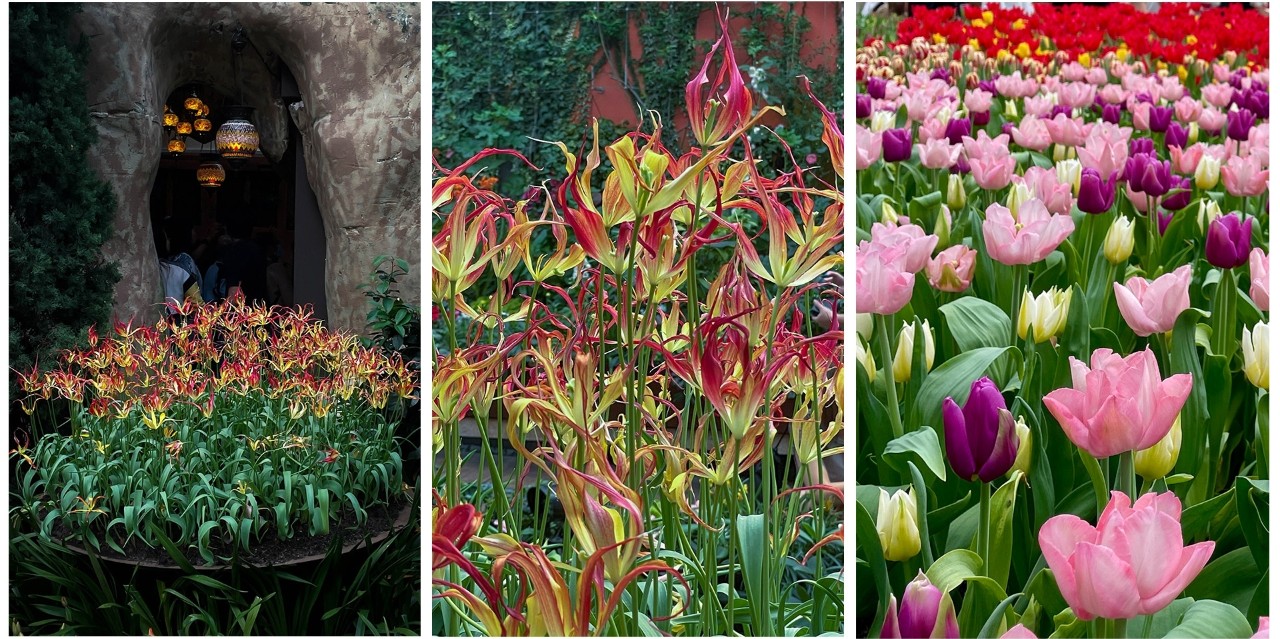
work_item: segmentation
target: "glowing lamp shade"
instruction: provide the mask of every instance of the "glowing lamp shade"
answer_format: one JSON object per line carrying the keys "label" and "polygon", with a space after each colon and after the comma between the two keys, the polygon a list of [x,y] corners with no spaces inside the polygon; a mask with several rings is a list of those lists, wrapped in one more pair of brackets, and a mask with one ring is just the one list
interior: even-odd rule
{"label": "glowing lamp shade", "polygon": [[196,172],[196,177],[199,184],[203,187],[215,188],[221,186],[225,180],[226,176],[226,172],[222,165],[215,161],[206,161],[199,166]]}
{"label": "glowing lamp shade", "polygon": [[248,117],[252,109],[244,107],[230,109],[230,118],[221,126],[216,135],[216,147],[222,158],[238,160],[252,158],[259,146],[259,136],[253,124],[249,121]]}
{"label": "glowing lamp shade", "polygon": [[163,116],[163,125],[166,127],[172,128],[176,126],[179,121],[179,116],[175,113],[166,111]]}
{"label": "glowing lamp shade", "polygon": [[203,105],[203,101],[194,94],[184,100],[184,108],[188,111],[193,113],[199,110]]}
{"label": "glowing lamp shade", "polygon": [[181,121],[177,123],[176,128],[177,133],[181,135],[190,135],[193,130],[193,126],[191,122],[185,121]]}
{"label": "glowing lamp shade", "polygon": [[205,132],[211,131],[212,127],[211,121],[206,118],[201,117],[196,119],[193,124],[194,131]]}
{"label": "glowing lamp shade", "polygon": [[176,137],[167,143],[167,150],[175,156],[179,156],[185,152],[186,146],[185,142],[181,137]]}

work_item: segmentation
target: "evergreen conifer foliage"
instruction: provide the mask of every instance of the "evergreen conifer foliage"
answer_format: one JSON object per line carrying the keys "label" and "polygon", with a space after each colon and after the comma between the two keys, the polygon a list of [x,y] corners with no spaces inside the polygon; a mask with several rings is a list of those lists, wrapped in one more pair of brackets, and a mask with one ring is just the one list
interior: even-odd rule
{"label": "evergreen conifer foliage", "polygon": [[74,40],[70,34],[70,22],[80,6],[72,4],[16,4],[9,4],[10,28],[10,365],[17,370],[28,370],[34,362],[52,364],[59,351],[84,341],[87,327],[108,321],[119,274],[115,264],[105,260],[100,250],[112,231],[117,199],[110,187],[88,165],[87,155],[99,132],[90,116],[84,77],[88,50],[86,39]]}

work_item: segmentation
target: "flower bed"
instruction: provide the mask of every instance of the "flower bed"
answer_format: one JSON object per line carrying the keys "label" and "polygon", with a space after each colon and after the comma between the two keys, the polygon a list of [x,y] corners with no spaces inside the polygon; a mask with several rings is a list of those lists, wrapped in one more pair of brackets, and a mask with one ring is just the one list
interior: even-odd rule
{"label": "flower bed", "polygon": [[402,360],[362,346],[356,336],[329,331],[310,319],[308,310],[246,305],[239,299],[225,303],[172,308],[176,313],[152,326],[115,325],[114,334],[103,338],[91,329],[88,348],[66,352],[56,371],[21,373],[22,407],[44,433],[31,448],[22,440],[10,456],[22,459],[14,490],[20,494],[18,513],[37,524],[43,536],[79,540],[98,551],[109,548],[125,556],[144,547],[182,554],[190,547],[209,564],[244,553],[265,540],[329,534],[331,525],[344,517],[361,526],[371,510],[400,503],[404,487],[398,441],[381,409],[413,393],[414,377]]}
{"label": "flower bed", "polygon": [[[838,500],[844,493],[822,468],[822,458],[840,454],[842,334],[838,324],[821,328],[809,314],[820,298],[828,316],[839,291],[824,274],[842,263],[843,196],[819,175],[841,175],[844,143],[834,115],[817,98],[831,159],[820,171],[756,164],[747,135],[773,107],[755,109],[725,33],[687,88],[687,109],[696,148],[669,148],[656,113],[644,131],[628,134],[601,148],[595,132],[578,149],[557,142],[565,161],[555,186],[512,201],[486,188],[481,170],[493,149],[441,173],[432,193],[440,224],[434,240],[432,284],[441,319],[433,381],[433,439],[436,444],[436,500],[432,529],[436,635],[679,635],[837,633],[843,632],[841,563]],[[469,416],[504,435],[497,443],[481,437],[481,482],[462,482],[461,421]],[[482,276],[497,280],[496,293],[481,306],[471,293]],[[519,455],[515,470],[499,467],[508,447]],[[535,234],[555,250],[537,255]],[[718,248],[731,255],[717,264],[710,258]],[[773,451],[785,431],[792,446]],[[554,481],[530,487],[539,475]]]}
{"label": "flower bed", "polygon": [[[859,608],[857,634],[888,637],[1048,637],[1265,636],[1268,616],[1268,164],[1266,18],[1246,9],[1166,5],[1137,31],[1131,7],[1038,7],[1034,17],[972,7],[915,12],[898,27],[902,37],[939,35],[892,48],[879,41],[859,50],[857,110],[857,388]],[[1233,31],[1244,24],[1254,30],[1247,41]]]}

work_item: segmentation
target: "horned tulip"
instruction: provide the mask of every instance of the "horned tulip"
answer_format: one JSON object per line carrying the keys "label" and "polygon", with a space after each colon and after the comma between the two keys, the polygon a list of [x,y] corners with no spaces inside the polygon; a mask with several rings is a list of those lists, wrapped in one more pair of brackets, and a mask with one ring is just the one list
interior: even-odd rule
{"label": "horned tulip", "polygon": [[1213,553],[1214,541],[1207,541],[1185,546],[1180,519],[1183,504],[1173,492],[1145,494],[1132,503],[1124,493],[1115,491],[1095,527],[1074,515],[1066,514],[1049,518],[1038,532],[1039,545],[1065,599],[1079,619],[1087,621],[1094,618],[1125,619],[1159,612],[1177,597],[1203,569]]}
{"label": "horned tulip", "polygon": [[1162,380],[1154,353],[1149,348],[1124,358],[1104,347],[1093,352],[1090,365],[1070,357],[1072,387],[1054,390],[1044,397],[1045,406],[1061,425],[1070,441],[1096,458],[1105,458],[1127,451],[1138,451],[1153,446],[1168,433],[1191,391],[1192,375],[1183,373]]}
{"label": "horned tulip", "polygon": [[[722,34],[709,51],[700,71],[686,86],[686,106],[691,128],[697,141],[704,147],[715,145],[750,117],[752,108],[752,96],[744,81],[735,58],[732,42],[728,41],[727,16],[718,14]],[[723,60],[714,84],[711,88],[715,95],[705,95],[706,87],[710,82],[708,71],[715,53],[723,44],[724,48]]]}

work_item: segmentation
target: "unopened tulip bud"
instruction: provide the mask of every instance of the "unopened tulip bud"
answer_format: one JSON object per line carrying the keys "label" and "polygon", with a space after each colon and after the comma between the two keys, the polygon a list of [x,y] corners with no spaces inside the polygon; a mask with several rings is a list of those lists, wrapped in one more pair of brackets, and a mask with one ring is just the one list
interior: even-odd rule
{"label": "unopened tulip bud", "polygon": [[1009,192],[1007,200],[1007,207],[1014,219],[1017,220],[1020,206],[1025,202],[1035,198],[1035,193],[1023,182],[1014,182]]}
{"label": "unopened tulip bud", "polygon": [[1034,297],[1030,291],[1025,291],[1017,319],[1019,338],[1026,339],[1029,330],[1035,343],[1042,343],[1057,335],[1065,326],[1071,302],[1071,291],[1052,288]]}
{"label": "unopened tulip bud", "polygon": [[1114,265],[1120,265],[1127,262],[1133,251],[1135,239],[1133,222],[1124,215],[1117,217],[1109,229],[1104,240],[1103,249],[1104,255],[1109,262]]}
{"label": "unopened tulip bud", "polygon": [[1082,164],[1078,160],[1070,159],[1055,164],[1055,170],[1059,184],[1071,184],[1073,196],[1078,196],[1080,191],[1082,170],[1083,170]]}
{"label": "unopened tulip bud", "polygon": [[877,111],[872,116],[870,129],[872,133],[880,133],[886,130],[893,128],[895,121],[893,112],[885,111]]}
{"label": "unopened tulip bud", "polygon": [[880,221],[884,224],[892,226],[897,226],[899,216],[896,210],[892,205],[889,199],[887,198],[882,201],[881,213],[881,217]]}
{"label": "unopened tulip bud", "polygon": [[1018,440],[1018,451],[1012,467],[1009,472],[1011,473],[1016,470],[1021,471],[1024,475],[1028,475],[1030,471],[1031,447],[1031,432],[1023,417],[1019,416],[1016,420],[1014,425]]}
{"label": "unopened tulip bud", "polygon": [[870,313],[855,313],[855,327],[857,334],[869,343],[873,335],[874,321],[874,314]]}
{"label": "unopened tulip bud", "polygon": [[1229,50],[1223,53],[1223,59],[1227,64],[1229,66],[1234,66],[1237,60],[1238,56],[1237,52]]}
{"label": "unopened tulip bud", "polygon": [[921,549],[921,542],[917,517],[917,501],[912,488],[907,491],[897,491],[891,496],[883,488],[880,492],[876,521],[877,532],[883,550],[884,558],[889,561],[904,561],[917,555]]}
{"label": "unopened tulip bud", "polygon": [[1173,468],[1178,458],[1182,441],[1181,419],[1179,415],[1174,421],[1170,430],[1163,438],[1150,448],[1137,451],[1134,456],[1134,467],[1136,472],[1148,481],[1153,481],[1167,475]]}
{"label": "unopened tulip bud", "polygon": [[946,204],[953,210],[963,210],[967,199],[967,193],[964,187],[963,177],[958,174],[951,174],[949,177],[946,192]]}
{"label": "unopened tulip bud", "polygon": [[863,339],[856,339],[855,355],[858,362],[863,366],[868,378],[868,382],[874,382],[876,377],[876,364],[872,355],[863,345]]}
{"label": "unopened tulip bud", "polygon": [[969,397],[962,409],[950,396],[944,399],[942,412],[947,456],[953,470],[963,479],[969,481],[976,479],[989,482],[1007,473],[1017,455],[1018,440],[1015,432],[1014,421],[998,388],[988,377],[982,377],[971,385]]}
{"label": "unopened tulip bud", "polygon": [[[915,340],[916,325],[905,323],[900,333],[894,358],[892,365],[894,380],[900,383],[904,383],[910,380],[912,364],[915,353]],[[935,343],[929,322],[925,320],[922,324],[924,339],[925,373],[932,369],[935,355]]]}
{"label": "unopened tulip bud", "polygon": [[943,204],[940,208],[934,227],[934,234],[939,238],[935,249],[941,249],[946,248],[949,244],[950,234],[952,223],[952,215],[947,205]]}
{"label": "unopened tulip bud", "polygon": [[1214,221],[1222,216],[1222,212],[1217,202],[1207,198],[1201,201],[1198,208],[1197,221],[1199,229],[1203,231]]}
{"label": "unopened tulip bud", "polygon": [[1019,119],[1016,101],[1012,99],[1005,99],[1004,104],[1004,116],[1006,121],[1013,122],[1017,122]]}
{"label": "unopened tulip bud", "polygon": [[1197,187],[1202,190],[1210,190],[1217,186],[1219,182],[1221,171],[1221,161],[1216,157],[1206,153],[1201,158],[1195,170],[1194,176]]}
{"label": "unopened tulip bud", "polygon": [[1244,359],[1244,371],[1248,380],[1257,387],[1264,390],[1269,390],[1269,328],[1267,323],[1260,321],[1255,325],[1251,331],[1246,327],[1242,329],[1242,338],[1241,343]]}
{"label": "unopened tulip bud", "polygon": [[1200,128],[1197,122],[1194,121],[1189,124],[1188,133],[1188,139],[1187,144],[1192,145],[1198,142]]}
{"label": "unopened tulip bud", "polygon": [[949,595],[930,582],[922,569],[917,577],[906,586],[900,606],[895,596],[890,594],[881,636],[884,639],[893,639],[933,637],[950,639],[960,636],[955,609]]}

